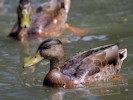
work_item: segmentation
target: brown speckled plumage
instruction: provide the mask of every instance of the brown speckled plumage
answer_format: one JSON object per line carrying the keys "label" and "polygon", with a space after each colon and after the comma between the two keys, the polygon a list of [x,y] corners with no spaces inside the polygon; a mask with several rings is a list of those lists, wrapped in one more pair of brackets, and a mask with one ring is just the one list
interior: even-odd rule
{"label": "brown speckled plumage", "polygon": [[[126,58],[127,54],[127,50],[125,49],[120,49],[119,51],[119,48],[117,44],[112,44],[99,47],[91,49],[92,50],[85,51],[77,54],[73,57],[65,61],[64,58],[64,52],[62,44],[59,40],[55,39],[47,39],[40,45],[37,51],[44,59],[49,59],[50,61],[50,69],[44,80],[43,84],[48,86],[57,87],[72,88],[76,87],[80,87],[85,86],[83,85],[87,83],[89,84],[100,81],[106,81],[111,79],[116,75],[118,74],[121,68],[123,60]],[[24,67],[28,67],[28,65],[24,65]]]}
{"label": "brown speckled plumage", "polygon": [[[9,35],[9,36],[20,40],[23,41],[35,38],[40,39],[50,37],[58,37],[66,30],[64,29],[68,29],[74,33],[79,35],[87,32],[87,30],[83,29],[81,29],[75,28],[71,26],[66,23],[69,10],[70,6],[71,0],[50,0],[50,1],[43,4],[37,8],[31,8],[31,7],[29,2],[23,4],[25,4],[25,5],[21,4],[18,5],[17,12],[18,16],[18,20],[11,31]],[[21,27],[20,24],[20,15],[18,15],[24,11],[22,10],[26,10],[30,17],[30,25],[28,28],[27,26]],[[24,5],[23,6],[27,5],[26,6],[26,9],[23,9],[25,8],[20,6]],[[20,1],[24,1],[26,0],[22,0]],[[25,27],[25,31],[24,29]]]}

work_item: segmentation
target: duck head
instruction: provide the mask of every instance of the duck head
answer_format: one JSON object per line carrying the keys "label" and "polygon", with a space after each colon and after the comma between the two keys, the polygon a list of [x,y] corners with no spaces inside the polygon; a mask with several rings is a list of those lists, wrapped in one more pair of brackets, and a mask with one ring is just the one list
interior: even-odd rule
{"label": "duck head", "polygon": [[20,27],[24,28],[28,28],[30,25],[30,18],[31,8],[29,0],[20,0],[19,3],[17,10],[18,18],[19,24],[20,22]]}
{"label": "duck head", "polygon": [[50,64],[51,68],[55,67],[59,67],[63,65],[64,63],[64,51],[62,43],[58,40],[56,39],[46,39],[45,41],[44,39],[44,43],[43,41],[38,48],[38,49],[35,55],[27,60],[24,65],[23,68],[31,66],[39,62],[44,59],[46,59],[50,60]]}

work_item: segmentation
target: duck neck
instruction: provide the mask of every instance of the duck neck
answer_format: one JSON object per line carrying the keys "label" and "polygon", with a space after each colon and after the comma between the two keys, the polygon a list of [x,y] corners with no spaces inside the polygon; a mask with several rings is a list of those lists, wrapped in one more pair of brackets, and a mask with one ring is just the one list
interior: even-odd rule
{"label": "duck neck", "polygon": [[64,64],[65,59],[64,56],[62,57],[58,57],[50,59],[50,70],[54,69],[52,68],[57,68],[57,67],[61,68]]}

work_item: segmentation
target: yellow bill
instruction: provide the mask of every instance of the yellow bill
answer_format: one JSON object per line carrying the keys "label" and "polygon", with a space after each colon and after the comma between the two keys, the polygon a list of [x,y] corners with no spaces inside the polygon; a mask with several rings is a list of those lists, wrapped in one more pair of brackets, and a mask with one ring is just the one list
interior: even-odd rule
{"label": "yellow bill", "polygon": [[38,51],[35,56],[26,58],[24,64],[23,68],[29,67],[43,60],[44,59],[39,53]]}
{"label": "yellow bill", "polygon": [[21,17],[20,21],[21,27],[25,28],[30,27],[30,16],[28,12],[24,10],[23,12],[22,10]]}

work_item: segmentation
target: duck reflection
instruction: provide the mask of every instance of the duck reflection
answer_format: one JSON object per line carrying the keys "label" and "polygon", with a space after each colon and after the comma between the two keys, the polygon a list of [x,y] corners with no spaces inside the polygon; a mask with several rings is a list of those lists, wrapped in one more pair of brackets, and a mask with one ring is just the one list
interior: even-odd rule
{"label": "duck reflection", "polygon": [[112,95],[116,95],[121,93],[121,86],[126,85],[127,83],[127,81],[123,79],[124,80],[122,80],[118,82],[115,82],[111,81],[113,82],[104,83],[100,83],[94,86],[82,88],[72,89],[55,88],[50,88],[49,92],[48,90],[48,95],[50,100],[72,100],[70,99],[74,100],[77,100],[82,98],[82,99],[84,98],[86,100],[98,100],[97,96],[98,97],[99,96]]}

